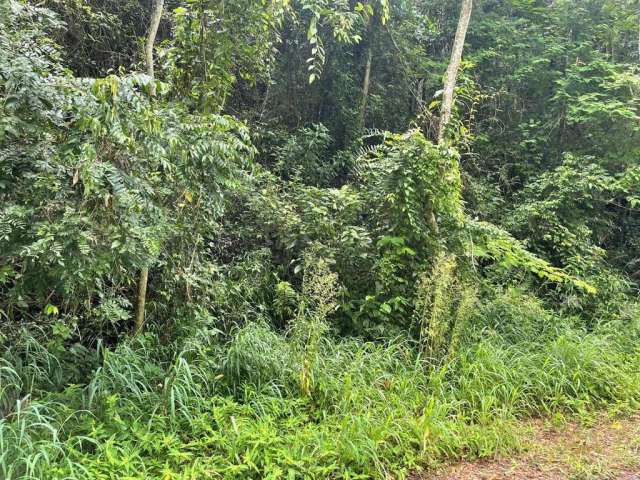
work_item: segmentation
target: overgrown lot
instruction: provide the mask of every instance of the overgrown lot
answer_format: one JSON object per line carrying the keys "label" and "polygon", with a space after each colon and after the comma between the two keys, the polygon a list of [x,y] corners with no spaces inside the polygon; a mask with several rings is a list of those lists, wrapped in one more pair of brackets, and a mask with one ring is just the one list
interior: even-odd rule
{"label": "overgrown lot", "polygon": [[627,416],[640,408],[640,87],[637,52],[638,9],[636,0],[424,0],[273,0],[59,1],[0,0],[0,479],[401,479],[451,461],[512,454],[523,447],[521,424],[531,419],[582,421],[601,414]]}

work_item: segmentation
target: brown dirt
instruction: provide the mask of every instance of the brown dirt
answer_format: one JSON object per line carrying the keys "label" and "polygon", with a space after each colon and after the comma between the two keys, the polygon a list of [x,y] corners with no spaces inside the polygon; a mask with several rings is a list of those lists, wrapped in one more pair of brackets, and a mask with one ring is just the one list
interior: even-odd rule
{"label": "brown dirt", "polygon": [[548,421],[531,421],[526,426],[530,434],[526,440],[525,452],[508,458],[499,458],[469,462],[462,462],[445,467],[441,471],[416,474],[412,480],[591,480],[640,480],[640,415],[628,418],[602,420],[593,426],[587,427],[574,423],[564,423],[553,425]]}

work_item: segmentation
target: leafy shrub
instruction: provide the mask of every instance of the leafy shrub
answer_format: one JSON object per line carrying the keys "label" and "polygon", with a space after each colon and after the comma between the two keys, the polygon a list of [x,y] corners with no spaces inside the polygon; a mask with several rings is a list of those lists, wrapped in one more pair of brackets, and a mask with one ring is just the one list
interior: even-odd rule
{"label": "leafy shrub", "polygon": [[308,185],[325,186],[331,183],[337,173],[331,160],[329,147],[333,141],[326,127],[321,124],[300,129],[287,139],[285,143],[276,150],[274,154],[277,160],[275,167],[279,175],[284,179],[296,180]]}
{"label": "leafy shrub", "polygon": [[[0,170],[3,202],[0,211],[0,246],[3,250],[0,309],[10,320],[39,315],[49,303],[61,314],[83,319],[78,325],[82,334],[113,337],[126,329],[138,270],[149,266],[158,268],[151,280],[183,289],[190,280],[199,252],[193,250],[213,228],[222,211],[221,192],[236,188],[243,177],[242,169],[251,159],[254,151],[245,128],[238,121],[219,115],[194,115],[177,106],[152,101],[148,94],[149,80],[141,74],[85,81],[71,78],[62,70],[55,45],[39,42],[37,27],[21,28],[32,17],[50,18],[50,12],[10,2],[15,12],[3,35],[1,90],[6,117],[1,136]],[[163,268],[182,273],[163,277]],[[27,58],[33,53],[38,61]]]}

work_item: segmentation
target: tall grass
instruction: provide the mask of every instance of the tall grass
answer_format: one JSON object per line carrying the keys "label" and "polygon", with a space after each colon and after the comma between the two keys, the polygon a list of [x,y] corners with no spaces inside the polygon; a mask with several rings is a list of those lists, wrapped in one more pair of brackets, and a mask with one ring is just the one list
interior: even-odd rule
{"label": "tall grass", "polygon": [[[3,417],[0,421],[0,474],[4,479],[201,478],[255,479],[270,478],[403,478],[412,470],[451,458],[488,456],[518,447],[518,419],[557,412],[582,415],[601,408],[638,409],[640,398],[640,319],[635,315],[615,323],[603,323],[593,332],[584,331],[575,319],[556,318],[534,300],[511,290],[478,308],[475,319],[459,328],[457,350],[436,363],[423,356],[421,347],[406,338],[375,344],[353,339],[337,339],[326,333],[314,340],[313,361],[306,361],[310,351],[300,347],[299,333],[276,333],[265,323],[253,322],[238,330],[226,344],[201,331],[180,342],[181,348],[159,345],[152,335],[122,343],[114,350],[103,352],[101,364],[85,387],[70,386],[56,393],[31,386],[46,380],[35,375],[46,371],[14,365],[15,353],[4,355],[1,366]],[[301,384],[300,372],[306,369],[310,382]]]}

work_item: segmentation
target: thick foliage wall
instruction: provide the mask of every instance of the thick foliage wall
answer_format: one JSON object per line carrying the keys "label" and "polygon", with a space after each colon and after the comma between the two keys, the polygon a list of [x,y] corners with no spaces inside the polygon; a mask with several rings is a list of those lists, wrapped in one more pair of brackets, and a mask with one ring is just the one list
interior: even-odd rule
{"label": "thick foliage wall", "polygon": [[[640,309],[637,298],[640,273],[640,158],[636,0],[485,0],[475,3],[446,137],[436,143],[442,83],[457,22],[458,1],[166,0],[153,57],[157,78],[139,73],[151,1],[0,0],[0,477],[8,479],[186,478],[405,478],[413,471],[445,459],[488,456],[518,447],[516,423],[521,417],[568,414],[591,420],[593,410],[636,411],[640,402]],[[144,326],[133,332],[139,284],[149,271]]]}

